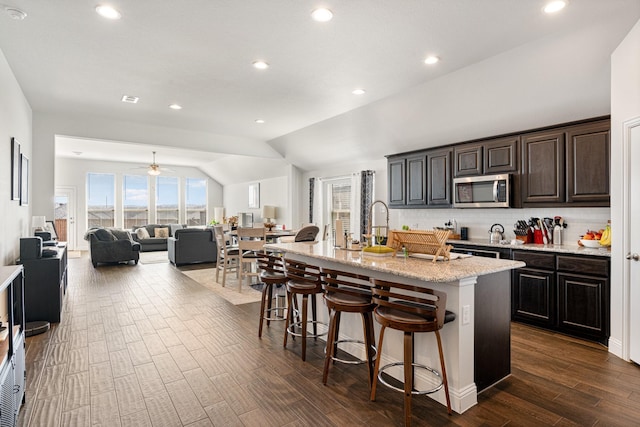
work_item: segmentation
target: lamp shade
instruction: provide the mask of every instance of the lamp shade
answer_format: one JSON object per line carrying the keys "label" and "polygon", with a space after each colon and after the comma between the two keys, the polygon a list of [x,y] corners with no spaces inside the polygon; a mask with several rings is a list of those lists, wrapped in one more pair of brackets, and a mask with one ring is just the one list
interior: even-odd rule
{"label": "lamp shade", "polygon": [[46,217],[44,216],[32,216],[32,228],[37,229],[44,229],[46,224]]}
{"label": "lamp shade", "polygon": [[276,208],[275,206],[263,205],[262,212],[262,216],[264,220],[273,219],[277,218],[276,217]]}

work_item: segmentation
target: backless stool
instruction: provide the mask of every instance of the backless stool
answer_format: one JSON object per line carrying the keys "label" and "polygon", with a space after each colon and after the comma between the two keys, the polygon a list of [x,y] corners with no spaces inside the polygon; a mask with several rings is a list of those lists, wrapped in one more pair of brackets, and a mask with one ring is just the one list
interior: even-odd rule
{"label": "backless stool", "polygon": [[[331,362],[339,362],[347,364],[367,364],[370,389],[373,383],[374,360],[376,356],[375,337],[373,325],[373,311],[376,305],[372,303],[372,296],[370,278],[363,275],[330,269],[322,268],[324,297],[329,313],[329,325],[323,374],[323,384],[327,384],[328,376]],[[339,339],[340,318],[342,313],[359,313],[362,318],[364,340]],[[345,360],[337,357],[338,344],[347,342],[363,344],[365,348],[366,360]]]}
{"label": "backless stool", "polygon": [[[266,254],[259,257],[257,261],[260,274],[260,280],[263,284],[260,312],[260,318],[258,336],[261,338],[264,320],[268,321],[266,322],[268,327],[271,321],[278,321],[285,320],[285,312],[286,308],[278,306],[277,289],[278,285],[286,286],[287,280],[284,269],[284,262],[282,257],[273,255]],[[272,307],[274,287],[276,287],[276,306]]]}
{"label": "backless stool", "polygon": [[[373,279],[373,302],[378,305],[374,311],[374,317],[381,327],[378,343],[379,353],[375,364],[374,375],[374,381],[371,392],[371,401],[375,400],[377,380],[391,388],[404,393],[404,404],[405,426],[411,426],[411,402],[412,394],[428,394],[436,392],[444,387],[448,413],[451,414],[451,406],[440,332],[444,323],[455,320],[455,313],[445,312],[446,302],[446,293],[427,288]],[[434,332],[436,337],[441,368],[441,373],[430,367],[413,362],[413,335],[420,332]],[[380,368],[380,364],[384,333],[387,327],[404,332],[404,362],[399,362],[388,364]],[[413,389],[413,368],[425,369],[438,379],[439,384],[430,390],[418,391]],[[404,367],[404,386],[402,390],[384,381],[382,374],[388,368],[400,365]]]}
{"label": "backless stool", "polygon": [[[285,330],[283,346],[286,347],[287,343],[287,339],[289,335],[302,337],[302,360],[306,361],[306,341],[308,337],[316,339],[320,336],[326,335],[327,332],[318,333],[318,324],[327,325],[324,323],[317,321],[316,296],[323,292],[321,274],[319,268],[305,263],[284,258],[284,262],[287,281],[287,316],[285,322]],[[301,318],[296,317],[296,321],[294,321],[294,305],[299,294],[302,298]],[[308,300],[311,299],[312,320],[308,320]],[[309,334],[307,330],[310,323],[312,326],[313,332]]]}

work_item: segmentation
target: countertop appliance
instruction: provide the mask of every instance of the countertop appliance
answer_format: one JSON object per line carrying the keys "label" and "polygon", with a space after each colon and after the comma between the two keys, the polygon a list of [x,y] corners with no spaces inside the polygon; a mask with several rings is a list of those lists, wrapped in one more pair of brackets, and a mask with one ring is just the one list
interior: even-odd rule
{"label": "countertop appliance", "polygon": [[490,208],[499,207],[506,208],[510,207],[511,197],[511,174],[502,174],[498,175],[488,175],[469,177],[464,177],[454,178],[453,182],[454,194],[454,201],[453,206],[456,208]]}

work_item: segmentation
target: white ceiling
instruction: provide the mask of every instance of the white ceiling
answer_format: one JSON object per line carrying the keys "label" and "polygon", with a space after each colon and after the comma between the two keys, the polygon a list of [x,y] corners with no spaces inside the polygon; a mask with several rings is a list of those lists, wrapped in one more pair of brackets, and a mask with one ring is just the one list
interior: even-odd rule
{"label": "white ceiling", "polygon": [[[34,111],[66,115],[90,115],[107,119],[203,132],[211,135],[211,154],[181,149],[166,152],[166,164],[209,163],[221,160],[213,142],[232,137],[248,138],[264,144],[288,134],[418,86],[475,63],[539,39],[597,24],[600,20],[639,14],[639,0],[574,0],[560,13],[551,17],[542,13],[543,0],[348,0],[248,0],[234,1],[192,0],[179,2],[163,0],[110,1],[123,14],[120,21],[109,21],[95,14],[93,2],[12,0],[3,0],[6,5],[22,9],[29,16],[21,21],[12,20],[5,14],[0,15],[0,47]],[[97,158],[118,152],[105,141],[76,140],[72,134],[60,142],[60,156],[76,150]],[[306,151],[273,145],[288,163],[304,165]],[[330,23],[318,23],[310,20],[310,11],[319,6],[329,7],[336,15]],[[164,147],[145,146],[130,148],[122,161],[136,160]],[[421,62],[429,54],[437,54],[443,60],[433,67]],[[250,64],[259,58],[271,64],[269,70],[255,70]],[[123,94],[141,97],[137,105],[120,102]],[[356,96],[350,92],[357,87],[367,89],[366,95]],[[185,107],[179,111],[169,110],[168,105],[175,102]],[[267,121],[256,125],[257,117]]]}

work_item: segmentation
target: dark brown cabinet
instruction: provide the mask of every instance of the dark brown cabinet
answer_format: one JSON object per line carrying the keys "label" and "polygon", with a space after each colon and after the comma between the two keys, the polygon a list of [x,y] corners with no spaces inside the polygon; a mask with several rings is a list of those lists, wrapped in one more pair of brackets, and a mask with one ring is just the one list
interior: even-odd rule
{"label": "dark brown cabinet", "polygon": [[446,207],[451,205],[451,168],[452,148],[443,148],[445,149],[428,150],[402,155],[388,157],[388,175],[389,207],[415,208]]}
{"label": "dark brown cabinet", "polygon": [[567,174],[567,201],[574,203],[580,202],[587,203],[591,206],[601,205],[610,206],[610,122],[607,120],[570,127],[567,131]]}
{"label": "dark brown cabinet", "polygon": [[407,177],[407,190],[406,201],[407,205],[426,205],[426,157],[424,153],[407,157],[406,161]]}
{"label": "dark brown cabinet", "polygon": [[436,150],[429,151],[426,156],[427,168],[427,206],[433,206],[444,207],[452,205],[451,194],[451,166],[452,148]]}
{"label": "dark brown cabinet", "polygon": [[596,257],[515,250],[513,254],[513,259],[525,262],[528,266],[513,271],[512,280],[512,319],[519,321],[606,344],[609,336],[610,285],[609,281],[610,269],[609,259],[604,257]]}
{"label": "dark brown cabinet", "polygon": [[508,137],[493,139],[454,146],[454,177],[468,176],[487,175],[516,172],[519,170],[518,151],[519,135]]}
{"label": "dark brown cabinet", "polygon": [[557,255],[557,279],[559,294],[559,329],[572,334],[592,339],[605,344],[609,334],[609,309],[610,305],[609,260],[600,258]]}
{"label": "dark brown cabinet", "polygon": [[513,319],[540,326],[551,328],[555,327],[557,318],[557,311],[555,271],[555,254],[519,251],[513,251],[513,259],[525,262],[527,266],[523,268],[514,270],[512,281],[512,315]]}
{"label": "dark brown cabinet", "polygon": [[522,137],[522,205],[529,203],[561,203],[565,201],[564,153],[565,149],[565,131],[554,130],[524,135]]}
{"label": "dark brown cabinet", "polygon": [[394,207],[406,205],[406,196],[405,192],[406,186],[406,181],[405,170],[406,160],[403,156],[402,158],[390,158],[388,161],[388,191],[389,195],[388,204]]}

